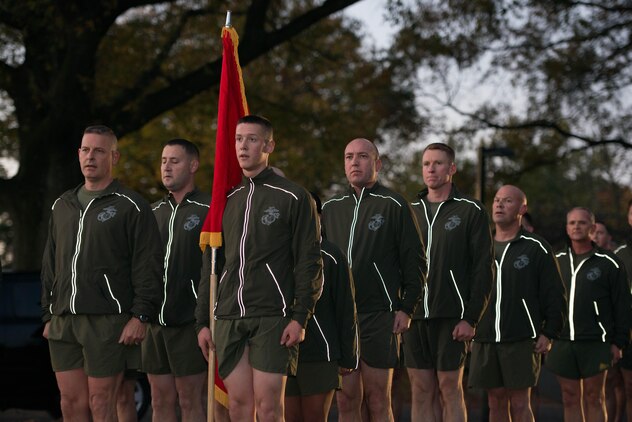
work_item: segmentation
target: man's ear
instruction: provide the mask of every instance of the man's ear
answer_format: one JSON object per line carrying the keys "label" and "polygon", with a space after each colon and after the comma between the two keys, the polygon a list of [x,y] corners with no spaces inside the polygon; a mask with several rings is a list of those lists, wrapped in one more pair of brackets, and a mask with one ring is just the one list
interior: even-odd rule
{"label": "man's ear", "polygon": [[189,168],[190,173],[195,173],[199,168],[199,160],[195,159],[191,160]]}
{"label": "man's ear", "polygon": [[113,165],[116,165],[118,162],[120,158],[120,153],[118,150],[114,150],[113,152],[112,150],[112,161]]}

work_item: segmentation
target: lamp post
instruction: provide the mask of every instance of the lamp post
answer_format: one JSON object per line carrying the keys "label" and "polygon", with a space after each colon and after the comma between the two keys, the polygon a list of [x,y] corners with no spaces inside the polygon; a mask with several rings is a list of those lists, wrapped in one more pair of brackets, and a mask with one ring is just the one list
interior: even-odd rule
{"label": "lamp post", "polygon": [[480,146],[478,149],[478,165],[479,163],[477,182],[478,193],[477,196],[481,203],[484,203],[485,194],[486,176],[487,167],[486,162],[486,157],[513,157],[514,152],[511,148],[505,147],[497,147],[493,146],[489,147]]}

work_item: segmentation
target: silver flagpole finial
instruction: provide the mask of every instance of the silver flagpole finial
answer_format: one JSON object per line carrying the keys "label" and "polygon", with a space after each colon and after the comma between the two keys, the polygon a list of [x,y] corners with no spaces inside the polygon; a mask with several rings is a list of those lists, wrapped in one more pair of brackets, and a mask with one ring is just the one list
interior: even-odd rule
{"label": "silver flagpole finial", "polygon": [[231,12],[232,11],[228,10],[226,16],[226,20],[225,27],[231,27]]}

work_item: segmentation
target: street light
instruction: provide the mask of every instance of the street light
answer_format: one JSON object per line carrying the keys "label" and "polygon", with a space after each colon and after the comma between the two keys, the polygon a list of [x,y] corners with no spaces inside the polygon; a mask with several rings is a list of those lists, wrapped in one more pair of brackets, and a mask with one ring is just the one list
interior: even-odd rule
{"label": "street light", "polygon": [[486,157],[514,157],[514,151],[508,147],[494,147],[496,146],[488,147],[480,146],[478,149],[478,160],[479,168],[477,181],[478,193],[477,198],[484,204],[486,179]]}

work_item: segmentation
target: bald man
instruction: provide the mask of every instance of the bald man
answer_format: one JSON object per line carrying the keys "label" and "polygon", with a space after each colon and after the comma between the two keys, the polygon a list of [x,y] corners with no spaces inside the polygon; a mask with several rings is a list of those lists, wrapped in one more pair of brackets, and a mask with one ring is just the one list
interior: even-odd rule
{"label": "bald man", "polygon": [[357,370],[343,378],[343,390],[337,394],[338,410],[341,420],[359,421],[363,392],[371,420],[392,421],[391,400],[391,385],[394,368],[399,366],[400,335],[409,328],[412,315],[420,299],[425,265],[420,233],[410,207],[403,197],[380,184],[377,179],[381,164],[377,148],[372,142],[366,139],[354,139],[346,147],[344,154],[345,173],[350,184],[349,190],[323,204],[322,221],[328,239],[346,253],[356,286],[356,301],[360,333],[360,361]]}
{"label": "bald man", "polygon": [[540,370],[541,356],[550,350],[552,340],[560,334],[564,321],[564,311],[566,304],[565,291],[557,262],[550,245],[542,238],[522,228],[521,219],[527,209],[526,195],[516,186],[506,185],[500,188],[494,197],[492,217],[495,226],[494,247],[497,272],[489,304],[480,321],[472,347],[469,377],[469,387],[487,389],[491,421],[533,421],[534,417],[530,405],[530,391],[537,383]]}
{"label": "bald man", "polygon": [[592,242],[590,236],[595,228],[595,217],[591,211],[582,207],[575,207],[566,214],[566,231],[570,242],[568,247],[556,255],[564,282],[569,293],[568,304],[568,322],[549,353],[545,364],[556,375],[561,387],[565,420],[598,422],[606,420],[604,384],[608,368],[621,358],[621,351],[628,343],[630,332],[630,291],[624,265],[613,253],[600,248]]}

